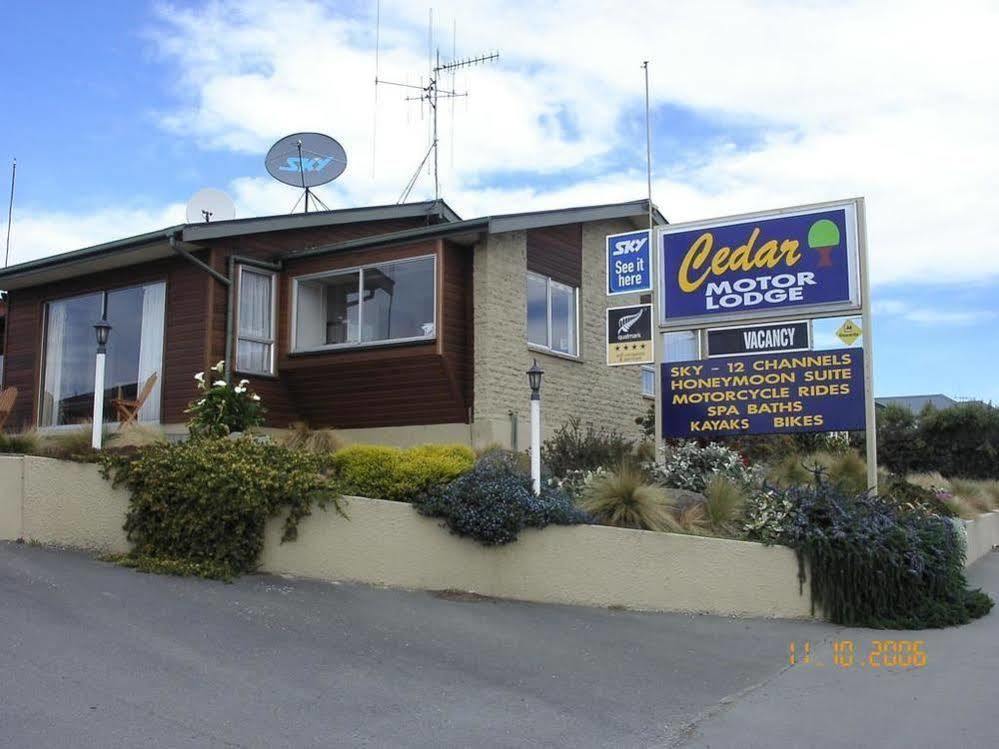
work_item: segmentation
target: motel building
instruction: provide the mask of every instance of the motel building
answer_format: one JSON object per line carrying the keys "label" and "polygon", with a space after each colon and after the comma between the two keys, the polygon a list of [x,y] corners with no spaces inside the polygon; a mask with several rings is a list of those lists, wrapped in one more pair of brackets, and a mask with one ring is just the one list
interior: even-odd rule
{"label": "motel building", "polygon": [[647,409],[654,381],[651,367],[606,365],[605,308],[641,302],[639,295],[606,295],[605,236],[648,227],[648,202],[640,201],[462,220],[443,200],[175,226],[13,266],[0,271],[0,289],[4,289],[2,383],[19,391],[6,429],[63,430],[93,417],[96,340],[94,327],[105,309],[110,326],[103,397],[105,418],[114,418],[113,399],[133,399],[151,383],[139,420],[178,433],[185,431],[185,410],[196,394],[194,374],[224,359],[232,363],[232,379],[247,379],[267,409],[267,427],[284,428],[296,421],[342,430],[350,440],[402,445],[440,441],[525,448],[529,445],[529,388],[525,373],[536,357],[543,369],[542,416],[545,437],[570,417],[637,436],[635,419]]}

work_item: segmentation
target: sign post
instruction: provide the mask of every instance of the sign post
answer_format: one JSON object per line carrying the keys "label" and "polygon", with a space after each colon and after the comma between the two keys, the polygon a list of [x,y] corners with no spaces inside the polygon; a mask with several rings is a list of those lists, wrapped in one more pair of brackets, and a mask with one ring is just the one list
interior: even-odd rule
{"label": "sign post", "polygon": [[[873,388],[873,350],[864,204],[860,198],[660,227],[656,237],[656,302],[660,335],[656,337],[657,395],[657,450],[665,437],[707,437],[724,435],[866,430],[869,490],[877,491],[877,461]],[[862,315],[862,330],[863,348],[792,354],[810,347],[810,320],[856,314]],[[663,363],[661,333],[690,329],[707,342],[707,353],[709,360]]]}

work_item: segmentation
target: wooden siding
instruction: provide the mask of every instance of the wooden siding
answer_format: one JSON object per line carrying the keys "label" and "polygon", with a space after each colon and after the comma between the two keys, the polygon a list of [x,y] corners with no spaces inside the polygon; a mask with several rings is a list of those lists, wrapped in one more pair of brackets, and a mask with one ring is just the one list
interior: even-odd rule
{"label": "wooden siding", "polygon": [[579,288],[582,281],[582,224],[577,224],[566,225],[528,230],[526,234],[527,264],[528,270],[550,277],[556,281]]}
{"label": "wooden siding", "polygon": [[[471,269],[469,251],[437,241],[427,241],[404,246],[363,250],[288,261],[279,284],[279,373],[299,417],[314,426],[349,428],[461,422],[466,424],[470,415],[471,365],[469,342],[471,322]],[[430,254],[437,257],[438,336],[435,341],[318,352],[291,353],[292,290],[295,277]]]}
{"label": "wooden siding", "polygon": [[[246,377],[265,403],[268,425],[282,427],[301,419],[315,426],[360,427],[469,422],[473,391],[472,270],[470,250],[451,243],[428,241],[400,247],[381,248],[289,260],[277,280],[277,371],[273,377],[234,373],[237,378]],[[41,377],[43,310],[46,301],[104,289],[112,289],[158,280],[167,282],[165,356],[162,377],[161,422],[185,423],[184,411],[196,393],[192,375],[225,358],[228,288],[180,257],[163,260],[13,292],[7,319],[6,384],[18,386],[20,393],[9,427],[33,426],[38,409],[38,387]],[[292,284],[295,276],[427,254],[437,256],[437,337],[435,341],[313,353],[290,354]],[[410,219],[270,233],[209,242],[195,254],[224,275],[228,273],[228,256],[235,255],[270,261],[283,252],[424,225],[425,219]]]}
{"label": "wooden siding", "polygon": [[5,384],[18,387],[19,395],[8,426],[16,428],[34,426],[38,410],[43,344],[44,306],[46,302],[77,295],[159,281],[166,281],[165,352],[161,386],[161,421],[168,423],[185,421],[184,411],[195,394],[193,374],[207,365],[204,345],[209,284],[214,283],[207,274],[180,258],[164,260],[76,278],[52,284],[10,292],[9,300],[7,356],[5,360]]}

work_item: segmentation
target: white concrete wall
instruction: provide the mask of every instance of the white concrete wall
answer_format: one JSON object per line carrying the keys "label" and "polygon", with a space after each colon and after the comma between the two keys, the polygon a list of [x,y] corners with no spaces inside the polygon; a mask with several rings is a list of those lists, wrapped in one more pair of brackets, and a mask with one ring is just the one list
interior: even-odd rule
{"label": "white concrete wall", "polygon": [[975,521],[963,520],[957,520],[958,527],[964,532],[966,543],[966,555],[965,566],[970,565],[992,550],[995,546],[999,545],[999,512],[992,512],[979,516]]}
{"label": "white concrete wall", "polygon": [[515,543],[491,549],[449,533],[438,520],[423,518],[408,504],[362,498],[348,498],[347,521],[332,511],[318,512],[301,523],[297,541],[280,545],[280,520],[269,522],[261,567],[269,571],[325,579],[354,581],[417,589],[453,589],[512,599],[598,606],[622,606],[639,610],[704,612],[714,614],[796,618],[809,616],[809,596],[799,594],[796,558],[792,550],[746,542],[594,526],[551,527],[525,531]]}
{"label": "white concrete wall", "polygon": [[[725,615],[801,618],[810,616],[809,595],[799,595],[797,559],[790,549],[747,542],[592,526],[554,527],[525,531],[516,543],[493,549],[452,535],[436,520],[422,517],[408,504],[363,498],[346,498],[348,520],[331,510],[317,510],[300,524],[297,541],[280,544],[281,517],[268,522],[261,566],[264,571],[316,578],[432,590],[452,589],[521,600],[600,606],[619,606],[642,610],[703,612]],[[127,491],[114,489],[99,474],[97,467],[43,458],[0,456],[0,540],[22,538],[49,544],[115,552],[127,551],[129,545],[122,528],[128,504]],[[974,522],[959,522],[968,539],[968,565],[999,544],[999,513],[990,513]]]}

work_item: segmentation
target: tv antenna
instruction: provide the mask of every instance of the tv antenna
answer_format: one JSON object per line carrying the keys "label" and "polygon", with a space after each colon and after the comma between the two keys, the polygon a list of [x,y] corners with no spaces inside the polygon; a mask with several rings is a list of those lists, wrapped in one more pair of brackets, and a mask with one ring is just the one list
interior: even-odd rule
{"label": "tv antenna", "polygon": [[301,188],[303,192],[292,208],[292,214],[304,198],[304,212],[309,213],[309,197],[326,211],[331,210],[315,193],[312,188],[333,181],[345,171],[347,164],[346,152],[339,142],[324,134],[312,132],[302,132],[283,137],[270,148],[265,159],[265,168],[271,176],[282,183]]}
{"label": "tv antenna", "polygon": [[[439,47],[434,50],[433,35],[433,9],[429,13],[428,42],[428,62],[429,72],[426,85],[418,85],[379,78],[380,1],[376,8],[375,95],[375,114],[377,118],[377,91],[379,84],[414,89],[420,93],[406,97],[406,101],[420,101],[429,104],[431,120],[430,142],[426,152],[404,189],[397,203],[402,203],[406,201],[414,187],[424,166],[431,162],[434,182],[434,198],[439,201],[440,193],[438,166],[439,141],[438,128],[438,103],[440,98],[453,100],[457,98],[468,96],[468,92],[456,92],[454,84],[454,74],[459,70],[494,61],[499,59],[499,51],[462,58],[453,57],[451,61],[441,63]],[[439,83],[443,75],[451,75],[451,84],[449,88],[441,89]]]}
{"label": "tv antenna", "polygon": [[186,218],[188,223],[206,223],[231,220],[235,218],[235,205],[229,196],[223,191],[212,188],[203,188],[194,194],[188,202],[186,208]]}

